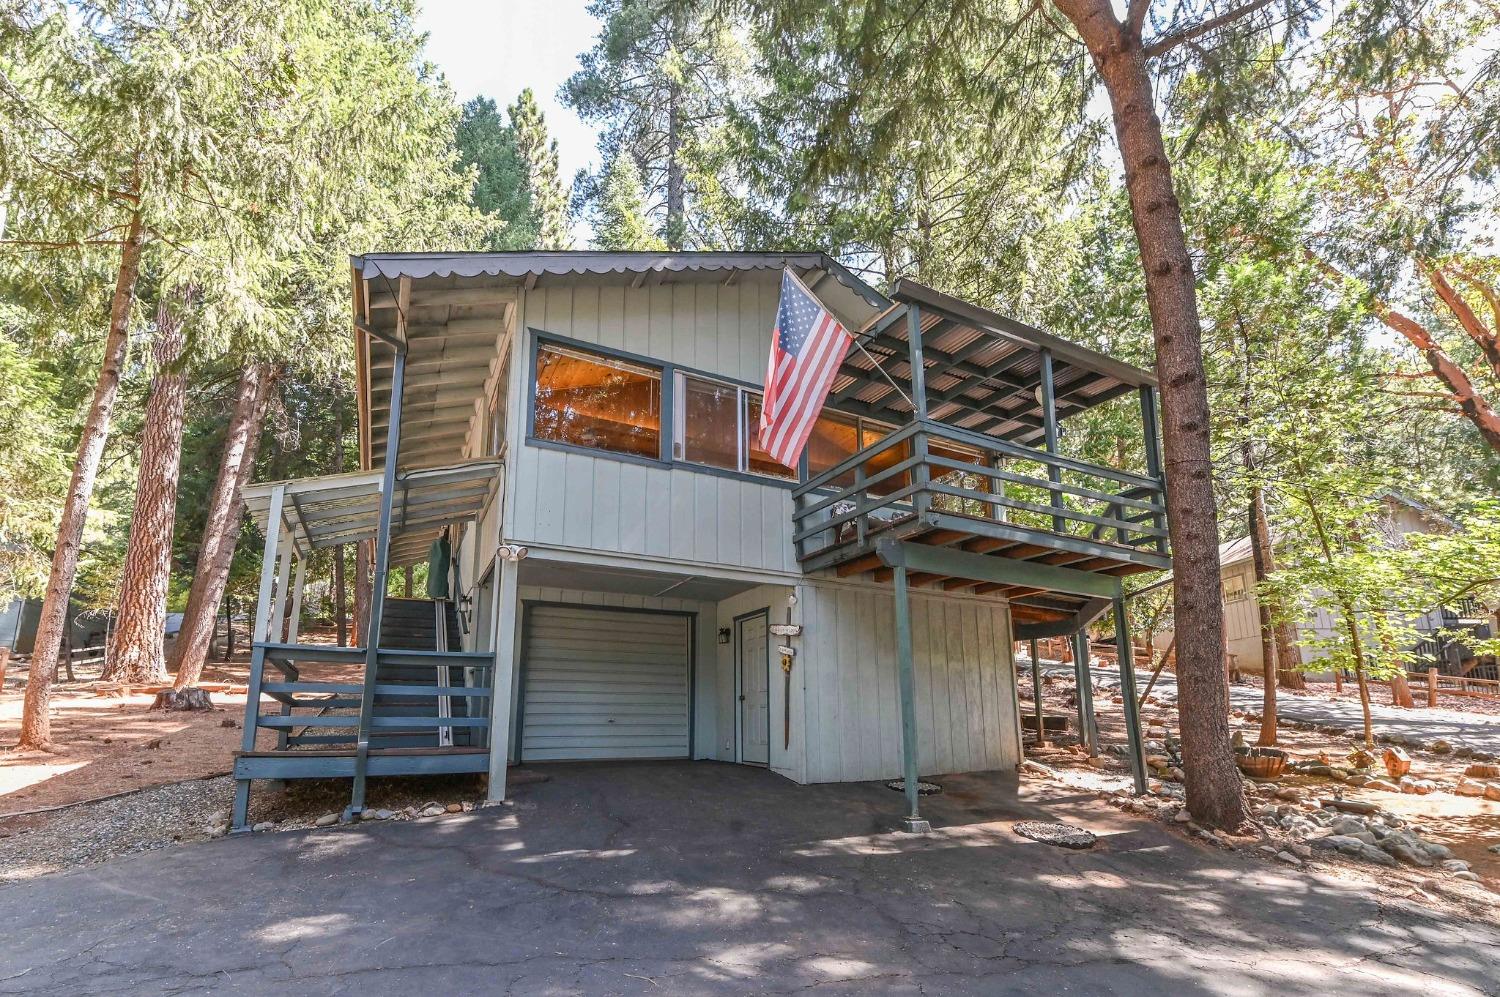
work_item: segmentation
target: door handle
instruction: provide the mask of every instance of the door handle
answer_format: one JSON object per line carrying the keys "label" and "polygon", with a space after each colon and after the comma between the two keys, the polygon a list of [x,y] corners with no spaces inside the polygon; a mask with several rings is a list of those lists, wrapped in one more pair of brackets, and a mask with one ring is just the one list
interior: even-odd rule
{"label": "door handle", "polygon": [[742,693],[738,698],[740,702],[742,702],[746,701],[746,696]]}

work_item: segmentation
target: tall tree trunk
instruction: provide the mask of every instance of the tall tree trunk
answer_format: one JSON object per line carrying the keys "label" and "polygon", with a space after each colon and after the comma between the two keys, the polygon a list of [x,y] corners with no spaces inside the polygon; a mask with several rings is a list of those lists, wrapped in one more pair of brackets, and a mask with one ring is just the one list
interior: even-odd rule
{"label": "tall tree trunk", "polygon": [[[1278,662],[1277,683],[1282,688],[1301,690],[1306,688],[1305,676],[1301,669],[1302,661],[1294,625],[1283,619],[1276,623],[1277,658]],[[1268,559],[1268,571],[1274,571],[1274,545],[1266,551]]]}
{"label": "tall tree trunk", "polygon": [[227,583],[240,528],[242,509],[241,492],[253,470],[267,398],[274,376],[267,364],[248,364],[242,369],[222,451],[220,467],[210,499],[196,566],[181,629],[169,662],[169,670],[175,672],[174,689],[180,692],[196,685],[209,654],[215,623]]}
{"label": "tall tree trunk", "polygon": [[[340,544],[333,547],[333,584],[334,610],[337,641],[338,646],[348,646],[349,640],[345,570],[345,546]],[[345,465],[342,396],[335,384],[335,430],[334,473],[342,473]]]}
{"label": "tall tree trunk", "polygon": [[1228,721],[1229,699],[1221,655],[1223,639],[1220,569],[1209,432],[1209,416],[1194,276],[1140,32],[1140,24],[1122,25],[1107,0],[1053,0],[1058,9],[1072,21],[1086,45],[1108,92],[1143,269],[1155,342],[1161,399],[1164,461],[1168,473],[1166,501],[1173,560],[1180,721],[1188,811],[1203,825],[1236,829],[1249,819],[1242,781],[1234,759]]}
{"label": "tall tree trunk", "polygon": [[369,646],[368,624],[371,605],[370,552],[370,540],[361,540],[356,543],[355,570],[355,626],[354,645],[359,646]]}
{"label": "tall tree trunk", "polygon": [[667,153],[666,239],[669,248],[675,251],[681,251],[685,242],[685,182],[684,171],[681,161],[681,96],[680,87],[674,83],[669,90]]}
{"label": "tall tree trunk", "polygon": [[118,622],[108,650],[103,678],[113,681],[153,683],[166,681],[163,642],[184,423],[186,376],[180,365],[184,343],[183,320],[194,296],[190,288],[162,296],[158,306],[153,361],[155,370],[145,414],[135,501],[120,585]]}
{"label": "tall tree trunk", "polygon": [[[1275,746],[1278,739],[1278,707],[1276,693],[1278,666],[1277,652],[1272,614],[1265,595],[1258,591],[1256,599],[1260,640],[1262,654],[1263,694],[1262,717],[1258,745]],[[1258,589],[1270,574],[1265,552],[1271,544],[1265,512],[1263,489],[1258,484],[1251,487],[1249,513],[1253,569]],[[1244,446],[1244,457],[1247,471],[1254,473],[1254,461],[1250,446],[1247,442]]]}
{"label": "tall tree trunk", "polygon": [[47,663],[43,668],[32,667],[28,673],[19,744],[26,748],[45,748],[51,744],[50,713],[52,670],[50,663],[56,659],[67,622],[67,613],[78,564],[85,521],[110,426],[128,346],[129,321],[140,267],[144,237],[139,209],[131,217],[121,253],[102,362],[80,440],[79,449],[62,512],[50,573],[35,638],[31,661]]}

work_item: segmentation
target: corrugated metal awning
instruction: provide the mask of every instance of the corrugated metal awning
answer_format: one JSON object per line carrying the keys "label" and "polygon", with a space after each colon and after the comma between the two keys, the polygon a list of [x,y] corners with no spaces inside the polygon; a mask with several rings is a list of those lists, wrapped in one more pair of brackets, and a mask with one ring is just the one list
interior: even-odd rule
{"label": "corrugated metal awning", "polygon": [[[243,489],[247,508],[263,533],[267,530],[272,493],[279,487],[285,488],[282,512],[283,524],[290,529],[297,549],[302,552],[375,538],[378,533],[382,472],[370,471],[254,484]],[[396,566],[421,561],[443,527],[473,519],[480,513],[503,464],[490,458],[443,467],[409,471],[398,475],[393,495],[390,560]]]}

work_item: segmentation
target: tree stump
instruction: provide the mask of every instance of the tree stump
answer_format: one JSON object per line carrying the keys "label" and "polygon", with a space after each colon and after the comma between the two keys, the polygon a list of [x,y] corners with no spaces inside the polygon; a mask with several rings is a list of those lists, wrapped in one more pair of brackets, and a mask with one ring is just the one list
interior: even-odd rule
{"label": "tree stump", "polygon": [[190,688],[182,690],[167,689],[157,693],[150,710],[178,711],[199,711],[215,709],[208,692],[199,688]]}

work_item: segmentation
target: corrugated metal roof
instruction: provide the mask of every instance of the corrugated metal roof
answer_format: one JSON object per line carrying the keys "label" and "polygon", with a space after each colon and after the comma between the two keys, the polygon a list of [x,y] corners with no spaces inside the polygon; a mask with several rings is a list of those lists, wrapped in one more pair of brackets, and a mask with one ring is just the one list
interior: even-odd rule
{"label": "corrugated metal roof", "polygon": [[[259,483],[245,487],[243,496],[251,516],[263,534],[267,531],[272,492],[279,487],[285,488],[282,516],[299,550],[306,551],[375,538],[378,532],[382,471],[363,471],[292,480]],[[443,526],[473,519],[481,509],[501,468],[501,461],[492,459],[398,473],[392,499],[391,564],[402,565],[421,561]]]}
{"label": "corrugated metal roof", "polygon": [[883,308],[890,302],[827,254],[819,252],[665,252],[559,251],[529,251],[521,252],[490,252],[382,253],[351,257],[351,264],[362,278],[495,277],[523,278],[532,275],[619,274],[665,271],[673,272],[749,270],[779,270],[787,267],[828,270],[840,282],[876,307]]}

